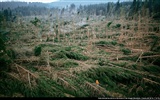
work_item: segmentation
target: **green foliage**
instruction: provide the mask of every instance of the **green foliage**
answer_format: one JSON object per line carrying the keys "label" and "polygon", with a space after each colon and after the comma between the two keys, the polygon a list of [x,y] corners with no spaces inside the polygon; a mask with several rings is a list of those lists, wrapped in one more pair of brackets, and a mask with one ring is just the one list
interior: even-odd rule
{"label": "green foliage", "polygon": [[5,51],[6,47],[5,48],[5,43],[4,38],[0,32],[0,45],[1,43],[0,47],[0,51],[3,51],[1,50]]}
{"label": "green foliage", "polygon": [[29,89],[25,87],[25,85],[21,82],[8,77],[6,78],[4,78],[0,80],[0,90],[2,90],[4,91],[0,91],[0,94],[2,94],[6,96],[13,97],[14,94],[17,93],[21,94],[21,96],[25,96],[23,94],[24,91],[28,91],[29,93]]}
{"label": "green foliage", "polygon": [[72,52],[67,52],[66,55],[69,59],[82,60],[84,61],[89,59],[90,58],[79,53],[74,52],[70,51]]}
{"label": "green foliage", "polygon": [[[160,58],[156,57],[158,58],[152,58],[142,59],[145,60],[149,63],[153,63],[154,65],[158,65],[159,67],[160,63]],[[158,52],[154,51],[156,52],[145,52],[144,51],[143,56],[149,56],[158,55],[156,54],[160,52]],[[154,50],[156,50],[155,48]],[[157,49],[157,51],[158,51],[158,50]]]}
{"label": "green foliage", "polygon": [[98,28],[96,26],[95,31],[98,32]]}
{"label": "green foliage", "polygon": [[[0,91],[0,94],[2,94],[6,96],[12,97],[16,96],[17,97],[64,97],[64,92],[63,94],[64,89],[58,84],[56,84],[56,82],[50,80],[44,79],[46,78],[41,77],[41,79],[37,79],[37,81],[35,81],[39,84],[35,86],[32,86],[31,88],[25,83],[18,80],[11,79],[13,78],[11,77],[7,77],[0,80],[0,89],[5,91]],[[16,95],[16,94],[20,94],[21,95]],[[53,87],[55,88],[52,88]]]}
{"label": "green foliage", "polygon": [[65,25],[63,26],[67,25],[71,23],[68,21],[64,21],[63,25]]}
{"label": "green foliage", "polygon": [[86,19],[88,22],[89,18],[89,17],[87,17]]}
{"label": "green foliage", "polygon": [[127,25],[127,29],[130,29],[130,25],[128,23]]}
{"label": "green foliage", "polygon": [[59,37],[62,38],[64,37],[64,34],[60,34]]}
{"label": "green foliage", "polygon": [[121,26],[121,24],[117,24],[114,26],[112,26],[113,30],[115,28],[120,28]]}
{"label": "green foliage", "polygon": [[12,62],[12,60],[8,57],[6,53],[4,55],[0,57],[0,62],[1,66],[0,67],[0,71],[9,71],[10,69],[10,65]]}
{"label": "green foliage", "polygon": [[120,43],[119,45],[120,47],[124,47],[124,44]]}
{"label": "green foliage", "polygon": [[67,47],[65,48],[61,48],[61,50],[52,50],[50,51],[54,52],[54,56],[53,56],[52,60],[65,58],[66,60],[66,58],[78,60],[84,60],[84,61],[88,59],[89,57],[83,55],[79,53],[71,51],[71,47]]}
{"label": "green foliage", "polygon": [[71,51],[72,47],[70,46],[66,47],[65,48],[66,51]]}
{"label": "green foliage", "polygon": [[116,41],[111,41],[110,43],[115,46],[117,43]]}
{"label": "green foliage", "polygon": [[[56,52],[55,51],[53,58],[52,56],[52,60],[60,59],[65,58],[66,59],[67,58],[66,53],[66,51],[65,50],[61,50],[59,51],[55,50]],[[53,51],[53,50],[52,49],[52,51]]]}
{"label": "green foliage", "polygon": [[8,56],[12,59],[15,59],[16,57],[16,55],[13,49],[10,49],[6,51]]}
{"label": "green foliage", "polygon": [[83,25],[79,28],[77,29],[83,29],[88,26],[89,26],[89,24],[85,24]]}
{"label": "green foliage", "polygon": [[100,41],[95,43],[96,45],[105,46],[109,46],[114,45],[114,46],[118,43],[115,41]]}
{"label": "green foliage", "polygon": [[96,42],[96,44],[103,45],[105,45],[109,43],[105,41],[98,41],[100,42]]}
{"label": "green foliage", "polygon": [[126,60],[134,61],[135,62],[138,58],[138,56],[134,56],[132,57],[127,57],[119,58],[119,60],[125,60],[128,61]]}
{"label": "green foliage", "polygon": [[35,19],[30,21],[33,25],[37,26],[37,24],[41,22],[36,16]]}
{"label": "green foliage", "polygon": [[158,58],[152,63],[155,65],[160,66],[160,58]]}
{"label": "green foliage", "polygon": [[78,63],[77,63],[73,61],[68,61],[64,63],[64,67],[74,67],[78,66]]}
{"label": "green foliage", "polygon": [[153,41],[151,45],[151,49],[149,50],[153,51],[157,44],[159,40],[159,37],[155,35],[149,37],[153,39]]}
{"label": "green foliage", "polygon": [[152,73],[157,73],[157,75],[158,75],[160,71],[160,67],[155,65],[150,65],[146,66],[143,66],[143,68],[144,70],[149,72]]}
{"label": "green foliage", "polygon": [[112,87],[112,89],[114,89],[113,87],[117,87],[116,84],[117,83],[129,84],[130,83],[134,81],[135,81],[134,78],[134,77],[138,75],[130,73],[129,73],[119,68],[117,68],[111,67],[113,68],[107,67],[98,67],[100,68],[95,68],[91,69],[86,72],[85,71],[85,75],[89,78],[89,77],[94,80],[98,80],[97,79],[99,80],[101,84],[108,84],[108,87]]}
{"label": "green foliage", "polygon": [[127,63],[128,62],[121,62],[119,63],[112,63],[112,64],[117,66],[126,67]]}
{"label": "green foliage", "polygon": [[151,52],[145,52],[144,51],[143,56],[151,56],[157,53]]}
{"label": "green foliage", "polygon": [[102,66],[107,65],[108,61],[105,60],[100,58],[98,62],[99,65]]}
{"label": "green foliage", "polygon": [[58,42],[58,38],[56,38],[58,37],[54,38],[54,42]]}
{"label": "green foliage", "polygon": [[101,39],[108,37],[107,36],[106,34],[99,33],[101,34],[96,34],[97,39],[98,38],[102,38]]}
{"label": "green foliage", "polygon": [[40,46],[36,46],[34,49],[34,55],[37,56],[41,55],[42,47]]}
{"label": "green foliage", "polygon": [[120,28],[121,26],[121,24],[116,24],[116,28]]}
{"label": "green foliage", "polygon": [[110,55],[111,53],[105,51],[105,50],[101,50],[97,53],[104,55]]}
{"label": "green foliage", "polygon": [[126,55],[127,55],[131,54],[131,50],[127,48],[122,48],[121,51]]}
{"label": "green foliage", "polygon": [[[111,94],[113,90],[114,92],[118,93],[121,93],[127,97],[139,97],[139,96],[143,97],[147,97],[151,95],[158,95],[157,91],[158,92],[159,92],[158,85],[154,84],[151,82],[142,82],[143,78],[146,77],[139,73],[139,74],[132,71],[131,71],[116,67],[102,66],[104,67],[93,68],[81,73],[86,80],[92,79],[89,81],[92,83],[96,81],[94,80],[99,80],[100,84],[101,87],[106,88]],[[140,91],[139,87],[142,88]],[[144,92],[144,91],[148,91],[149,92]],[[154,90],[154,94],[153,92]]]}
{"label": "green foliage", "polygon": [[112,23],[113,22],[108,22],[107,27],[109,28]]}
{"label": "green foliage", "polygon": [[154,48],[153,51],[158,52],[160,52],[160,46],[158,46]]}
{"label": "green foliage", "polygon": [[0,32],[0,62],[1,66],[0,67],[0,71],[4,71],[4,70],[8,71],[10,69],[10,65],[12,61],[11,56],[12,58],[12,53],[13,55],[13,59],[15,56],[15,55],[13,51],[11,50],[12,51],[8,50],[5,49],[7,49],[5,43],[4,37],[5,38]]}
{"label": "green foliage", "polygon": [[56,67],[56,65],[59,69],[61,67],[66,68],[77,67],[79,64],[69,59],[65,60],[67,59],[57,59],[55,60],[50,62],[50,65]]}
{"label": "green foliage", "polygon": [[141,9],[140,5],[140,1],[138,0],[133,0],[133,2],[131,6],[130,5],[130,10],[129,15],[131,16],[135,14],[140,10],[138,9]]}
{"label": "green foliage", "polygon": [[138,65],[136,64],[132,64],[128,66],[128,68],[136,70],[134,69],[137,69]]}

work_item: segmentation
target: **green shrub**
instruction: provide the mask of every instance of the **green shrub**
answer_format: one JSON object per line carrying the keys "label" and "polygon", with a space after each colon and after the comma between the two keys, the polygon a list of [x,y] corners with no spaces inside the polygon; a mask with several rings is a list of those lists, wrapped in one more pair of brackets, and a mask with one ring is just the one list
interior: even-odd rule
{"label": "green shrub", "polygon": [[120,43],[119,46],[124,47],[124,44]]}
{"label": "green shrub", "polygon": [[42,48],[40,46],[36,46],[34,50],[34,55],[37,56],[41,55]]}
{"label": "green shrub", "polygon": [[121,26],[121,24],[116,24],[116,28],[120,28]]}
{"label": "green shrub", "polygon": [[124,48],[120,50],[125,54],[126,55],[127,55],[131,54],[131,50],[127,48]]}
{"label": "green shrub", "polygon": [[89,17],[87,17],[86,20],[89,20]]}
{"label": "green shrub", "polygon": [[109,28],[112,23],[113,22],[108,22],[107,27]]}

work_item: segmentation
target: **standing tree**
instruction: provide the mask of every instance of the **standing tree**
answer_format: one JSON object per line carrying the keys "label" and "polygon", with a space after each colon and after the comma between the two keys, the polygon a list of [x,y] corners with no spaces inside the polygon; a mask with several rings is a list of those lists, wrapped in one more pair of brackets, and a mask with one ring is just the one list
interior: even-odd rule
{"label": "standing tree", "polygon": [[69,11],[71,14],[72,12],[73,11],[74,11],[76,6],[75,5],[73,2],[70,6]]}

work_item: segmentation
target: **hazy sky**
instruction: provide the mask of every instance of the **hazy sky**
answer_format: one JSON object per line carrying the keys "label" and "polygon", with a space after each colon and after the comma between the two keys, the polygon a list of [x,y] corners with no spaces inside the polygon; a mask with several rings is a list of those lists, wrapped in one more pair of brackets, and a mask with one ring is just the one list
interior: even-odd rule
{"label": "hazy sky", "polygon": [[[85,2],[85,0],[0,0],[1,2],[6,1],[19,1],[32,2],[41,2],[45,3],[59,1],[72,1],[77,2],[75,1],[82,2],[80,1]],[[108,2],[106,1],[111,2],[117,2],[119,0],[87,0],[90,1],[94,2],[97,1],[95,2],[100,1],[105,1]],[[125,1],[130,1],[128,0],[120,0],[120,2]]]}
{"label": "hazy sky", "polygon": [[6,1],[19,1],[32,2],[41,2],[45,3],[58,1],[60,0],[0,0],[1,2]]}

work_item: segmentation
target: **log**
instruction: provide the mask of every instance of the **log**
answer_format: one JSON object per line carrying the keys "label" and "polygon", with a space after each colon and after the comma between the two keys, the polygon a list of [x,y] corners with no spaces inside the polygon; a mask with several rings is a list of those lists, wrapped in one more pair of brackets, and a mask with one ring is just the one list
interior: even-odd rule
{"label": "log", "polygon": [[154,55],[150,56],[142,56],[139,58],[149,58],[160,57],[160,55]]}
{"label": "log", "polygon": [[22,69],[31,75],[35,78],[37,78],[37,76],[36,76],[28,70],[19,65],[15,63],[13,64],[17,67],[18,67]]}

